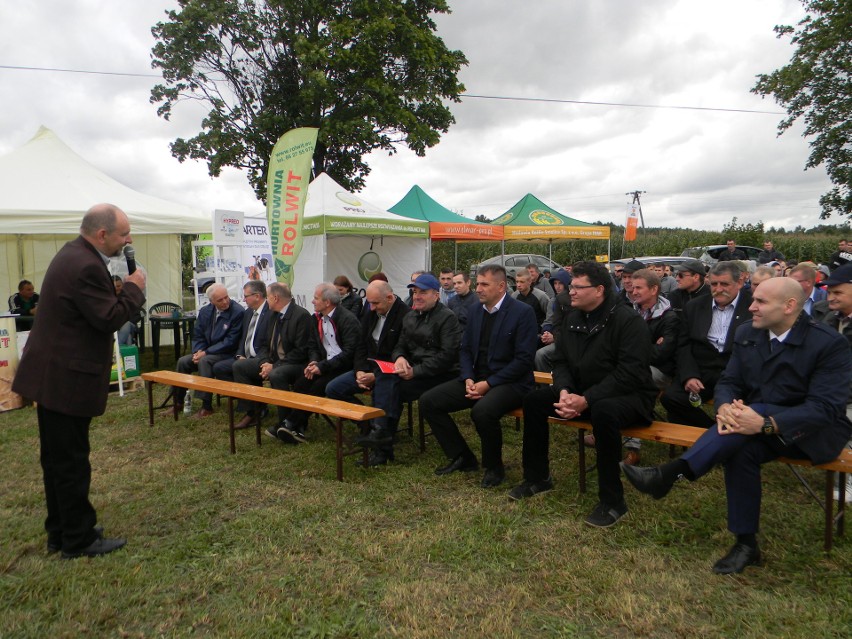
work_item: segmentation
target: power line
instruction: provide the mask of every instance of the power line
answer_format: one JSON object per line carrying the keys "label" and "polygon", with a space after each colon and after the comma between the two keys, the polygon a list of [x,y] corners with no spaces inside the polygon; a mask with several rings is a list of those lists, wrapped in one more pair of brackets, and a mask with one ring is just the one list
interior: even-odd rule
{"label": "power line", "polygon": [[[606,102],[547,98],[531,97],[499,96],[472,94],[460,94],[461,98],[544,103],[569,104],[626,108],[666,109],[758,114],[776,115],[787,115],[783,112],[715,107],[705,107],[682,105],[661,105],[633,103]],[[121,72],[76,69],[7,65],[0,65],[0,69],[30,71],[70,73],[113,76],[161,78],[161,74]]]}
{"label": "power line", "polygon": [[515,101],[572,104],[602,106],[624,107],[631,108],[666,109],[694,110],[701,111],[728,112],[776,115],[787,115],[783,112],[777,112],[757,110],[711,107],[705,107],[678,105],[660,105],[633,103],[603,102],[544,98],[536,98],[501,96],[493,96],[469,94],[462,94],[461,97],[483,99]]}

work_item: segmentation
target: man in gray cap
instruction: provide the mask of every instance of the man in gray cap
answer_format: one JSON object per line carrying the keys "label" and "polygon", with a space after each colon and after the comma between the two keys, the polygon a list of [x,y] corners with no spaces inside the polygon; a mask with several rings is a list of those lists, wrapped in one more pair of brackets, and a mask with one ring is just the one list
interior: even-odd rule
{"label": "man in gray cap", "polygon": [[710,294],[710,289],[705,283],[706,268],[702,261],[694,259],[687,259],[675,268],[678,289],[669,294],[669,300],[674,311],[680,312],[690,300]]}

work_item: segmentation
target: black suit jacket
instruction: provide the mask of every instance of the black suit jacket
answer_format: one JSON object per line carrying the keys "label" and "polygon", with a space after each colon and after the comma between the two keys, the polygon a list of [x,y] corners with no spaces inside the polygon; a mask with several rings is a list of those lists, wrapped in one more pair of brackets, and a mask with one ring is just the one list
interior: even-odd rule
{"label": "black suit jacket", "polygon": [[[254,347],[256,357],[260,357],[265,348],[268,350],[269,344],[268,324],[272,313],[265,301],[261,308],[252,342]],[[250,307],[244,311],[242,323],[242,329],[240,339],[235,357],[250,357],[246,352],[245,345],[250,325],[254,312]]]}
{"label": "black suit jacket", "polygon": [[[270,317],[267,327],[267,337],[263,351],[258,353],[261,363],[272,363],[274,367],[285,365],[306,365],[308,361],[308,345],[311,327],[311,314],[292,300],[288,305],[283,317],[276,317],[277,313],[270,311]],[[283,346],[285,357],[279,359],[278,350],[279,341]]]}
{"label": "black suit jacket", "polygon": [[725,343],[721,354],[707,338],[712,321],[713,296],[702,296],[692,300],[684,306],[677,356],[677,378],[682,383],[691,378],[698,378],[706,385],[715,385],[730,358],[733,346],[734,335],[737,328],[752,317],[749,309],[752,299],[750,290],[741,289],[727,333]]}
{"label": "black suit jacket", "polygon": [[404,317],[411,309],[397,296],[388,312],[377,343],[373,340],[372,335],[379,318],[378,314],[372,309],[366,310],[361,317],[361,338],[355,353],[354,370],[364,372],[373,372],[374,366],[368,359],[374,359],[390,361],[402,330],[402,321]]}

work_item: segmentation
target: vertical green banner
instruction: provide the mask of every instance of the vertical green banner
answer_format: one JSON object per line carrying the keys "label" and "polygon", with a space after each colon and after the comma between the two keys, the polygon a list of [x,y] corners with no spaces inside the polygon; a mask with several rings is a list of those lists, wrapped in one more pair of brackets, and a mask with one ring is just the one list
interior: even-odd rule
{"label": "vertical green banner", "polygon": [[294,278],[294,265],[302,248],[303,240],[302,226],[304,209],[307,196],[312,160],[318,132],[318,128],[299,128],[286,132],[274,146],[270,160],[267,178],[267,217],[277,279],[292,286]]}

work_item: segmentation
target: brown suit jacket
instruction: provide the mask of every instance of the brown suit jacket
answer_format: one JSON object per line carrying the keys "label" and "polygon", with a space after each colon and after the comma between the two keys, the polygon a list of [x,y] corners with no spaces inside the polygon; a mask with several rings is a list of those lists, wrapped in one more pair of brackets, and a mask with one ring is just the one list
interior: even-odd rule
{"label": "brown suit jacket", "polygon": [[52,411],[82,417],[92,417],[104,414],[108,393],[112,356],[113,334],[143,306],[145,299],[141,290],[134,284],[126,284],[120,294],[116,295],[111,276],[100,254],[88,241],[79,235],[75,240],[69,242],[57,253],[48,268],[42,286],[39,308],[13,383],[14,391]]}

